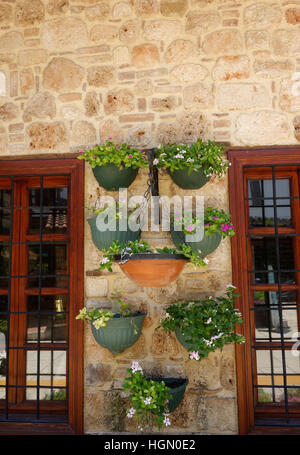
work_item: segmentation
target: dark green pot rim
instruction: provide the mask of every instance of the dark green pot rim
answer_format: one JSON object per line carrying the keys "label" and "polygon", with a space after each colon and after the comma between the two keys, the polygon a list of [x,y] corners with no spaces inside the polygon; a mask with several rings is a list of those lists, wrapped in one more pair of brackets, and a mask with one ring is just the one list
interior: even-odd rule
{"label": "dark green pot rim", "polygon": [[[178,391],[184,389],[185,389],[189,382],[188,378],[169,378],[161,377],[163,378],[155,377],[147,377],[148,380],[152,380],[156,382],[160,382],[164,381],[164,382],[166,386],[171,388],[172,391]],[[173,383],[171,382],[180,383],[172,387],[171,387],[170,383]]]}

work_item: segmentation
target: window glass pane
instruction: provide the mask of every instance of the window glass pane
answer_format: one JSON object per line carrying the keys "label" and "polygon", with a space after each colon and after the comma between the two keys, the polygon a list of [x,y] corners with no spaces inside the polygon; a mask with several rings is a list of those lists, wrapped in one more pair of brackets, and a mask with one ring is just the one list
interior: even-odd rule
{"label": "window glass pane", "polygon": [[[262,238],[251,238],[252,256],[252,265],[254,270],[259,270],[260,272],[255,273],[253,279],[256,284],[263,283],[268,284],[278,283],[277,264],[277,255],[275,238],[271,237],[264,237]],[[294,269],[294,260],[293,237],[279,237],[279,262],[281,273],[281,283],[295,283],[295,273],[292,271],[286,272],[283,270],[289,270]]]}
{"label": "window glass pane", "polygon": [[3,278],[0,278],[0,287],[3,288],[8,288],[9,278],[4,278],[4,277],[9,275],[9,246],[4,244],[0,244],[0,276]]}
{"label": "window glass pane", "polygon": [[9,235],[10,233],[10,210],[8,209],[4,209],[0,208],[0,235]]}
{"label": "window glass pane", "polygon": [[27,342],[37,342],[39,333],[41,343],[42,342],[66,342],[67,333],[66,332],[66,296],[62,295],[62,296],[56,295],[58,296],[41,296],[40,313],[37,315],[39,299],[38,296],[28,296],[28,303],[27,308],[28,312],[27,319]]}
{"label": "window glass pane", "polygon": [[[275,341],[281,338],[280,313],[278,308],[279,302],[279,296],[277,292],[273,291],[263,292],[265,291],[256,291],[254,295],[255,327],[255,337],[256,341]],[[281,296],[282,314],[282,334],[285,340],[294,339],[294,335],[298,328],[298,319],[296,307],[296,292],[282,292]]]}
{"label": "window glass pane", "polygon": [[[41,265],[41,271],[42,275],[58,275],[53,277],[42,278],[41,283],[42,287],[67,287],[67,276],[61,277],[59,275],[67,273],[67,246],[64,244],[42,244]],[[39,245],[29,245],[29,258],[28,263],[29,275],[40,275],[40,249]],[[28,279],[28,287],[39,287],[39,278],[34,278]]]}
{"label": "window glass pane", "polygon": [[[269,198],[273,198],[273,187],[272,180],[265,179],[267,180],[249,180],[248,185],[249,203],[250,227],[273,227],[275,224],[274,200]],[[276,182],[276,204],[277,226],[280,227],[292,227],[292,217],[290,203],[290,183],[288,179],[278,179]]]}
{"label": "window glass pane", "polygon": [[[63,188],[47,188],[43,190],[43,201],[40,197],[41,191],[39,188],[30,189],[29,194],[30,206],[35,208],[30,208],[29,225],[29,234],[36,234],[40,232],[40,223],[42,218],[42,233],[66,233],[67,229],[68,217],[67,207],[68,199],[68,187]],[[41,209],[40,204],[42,201],[42,216],[40,218]]]}

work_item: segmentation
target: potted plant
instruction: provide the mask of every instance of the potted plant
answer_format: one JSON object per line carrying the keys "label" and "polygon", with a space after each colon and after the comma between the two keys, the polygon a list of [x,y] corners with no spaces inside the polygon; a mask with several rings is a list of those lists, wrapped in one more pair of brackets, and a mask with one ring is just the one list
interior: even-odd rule
{"label": "potted plant", "polygon": [[183,398],[188,381],[186,378],[148,378],[144,376],[142,369],[137,361],[133,361],[130,369],[127,369],[129,377],[125,378],[123,386],[124,391],[129,393],[129,398],[133,407],[127,410],[127,417],[138,419],[140,429],[142,430],[147,426],[152,423],[156,424],[160,430],[163,425],[167,426],[171,425],[169,414],[179,405]]}
{"label": "potted plant", "polygon": [[[106,225],[106,230],[102,230],[102,226],[97,222],[102,220],[106,217],[105,212],[109,207],[97,208],[95,206],[89,205],[87,208],[90,214],[87,218],[87,221],[90,227],[93,242],[98,249],[109,248],[114,240],[117,240],[123,242],[138,240],[141,234],[141,229],[134,231],[130,228],[129,218],[131,214],[140,208],[130,209],[121,202],[115,202],[113,209],[114,209],[112,217],[114,222],[111,226]],[[120,227],[121,220],[124,215],[127,216],[127,230],[122,230]]]}
{"label": "potted plant", "polygon": [[162,145],[155,149],[155,154],[156,158],[153,163],[160,168],[166,168],[174,182],[180,187],[184,189],[198,189],[205,185],[210,179],[214,175],[221,177],[225,174],[229,164],[223,157],[224,146],[209,140],[205,143],[200,137],[197,141],[189,145],[177,144],[172,144]]}
{"label": "potted plant", "polygon": [[147,314],[131,312],[129,304],[125,301],[127,300],[125,297],[116,299],[119,307],[117,311],[113,311],[105,309],[100,309],[94,308],[88,312],[85,306],[75,318],[90,321],[92,332],[95,339],[98,344],[107,349],[114,354],[119,354],[134,344],[140,336],[144,319]]}
{"label": "potted plant", "polygon": [[[176,246],[178,246],[184,243],[190,246],[193,251],[197,251],[204,257],[211,253],[217,249],[222,239],[233,236],[235,234],[233,226],[231,222],[231,218],[230,214],[226,214],[223,209],[216,209],[209,207],[204,210],[204,215],[202,219],[198,218],[195,213],[190,214],[189,218],[192,222],[192,224],[188,224],[187,216],[180,216],[180,214],[173,214],[170,227],[172,240]],[[199,241],[190,241],[186,240],[186,235],[191,235],[195,233],[197,227],[200,223],[204,223],[204,233],[203,238]]]}
{"label": "potted plant", "polygon": [[91,166],[95,177],[99,184],[107,190],[112,191],[118,190],[120,188],[127,188],[135,180],[139,167],[148,168],[148,156],[141,150],[131,147],[125,143],[119,144],[113,143],[110,137],[104,144],[100,144],[81,152],[78,158],[87,161]]}
{"label": "potted plant", "polygon": [[209,353],[215,351],[217,348],[222,349],[226,343],[245,343],[245,338],[235,332],[235,325],[244,323],[242,317],[238,310],[234,309],[234,299],[239,295],[235,293],[235,287],[228,284],[225,296],[213,299],[211,296],[199,301],[178,302],[172,305],[167,308],[166,317],[162,319],[158,328],[162,327],[165,331],[169,330],[175,332],[177,338],[180,342],[189,352],[189,358],[199,361],[208,356]]}
{"label": "potted plant", "polygon": [[188,245],[181,245],[181,247],[176,249],[172,248],[166,248],[153,250],[145,241],[138,241],[123,243],[114,241],[109,249],[102,249],[104,256],[100,264],[100,270],[106,269],[112,272],[112,265],[114,261],[118,261],[121,270],[133,281],[140,286],[149,287],[163,287],[168,285],[175,280],[182,270],[185,264],[189,261],[198,266],[204,266],[209,262],[204,258],[200,257],[200,254],[192,251]]}

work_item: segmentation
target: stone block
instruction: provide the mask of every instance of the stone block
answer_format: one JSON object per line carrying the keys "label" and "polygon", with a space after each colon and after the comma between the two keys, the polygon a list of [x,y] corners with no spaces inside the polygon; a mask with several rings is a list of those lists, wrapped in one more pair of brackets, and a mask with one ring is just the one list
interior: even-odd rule
{"label": "stone block", "polygon": [[201,83],[195,85],[186,87],[183,92],[183,97],[184,107],[188,109],[193,108],[197,108],[206,109],[212,106],[213,102],[213,98],[212,87]]}
{"label": "stone block", "polygon": [[105,382],[113,380],[112,379],[111,370],[112,370],[110,365],[99,364],[93,365],[95,364],[88,364],[85,371],[85,375],[86,379],[85,381],[87,385],[90,385],[103,386]]}
{"label": "stone block", "polygon": [[132,65],[138,68],[153,66],[160,63],[160,58],[158,48],[154,45],[148,43],[146,44],[138,45],[133,48],[131,58],[132,56]]}
{"label": "stone block", "polygon": [[220,13],[216,10],[203,11],[192,11],[187,14],[186,21],[185,32],[193,34],[197,34],[203,33],[210,29],[215,29],[219,27],[220,23],[221,17]]}
{"label": "stone block", "polygon": [[31,116],[41,118],[49,117],[52,118],[56,115],[56,107],[55,98],[48,92],[38,92],[30,98],[26,106],[24,114],[26,121],[31,121]]}
{"label": "stone block", "polygon": [[29,125],[26,130],[28,146],[31,151],[42,150],[58,150],[65,146],[68,141],[68,134],[67,130],[65,126],[62,122],[57,121],[52,123],[48,123],[36,122]]}
{"label": "stone block", "polygon": [[154,40],[155,41],[168,41],[175,38],[181,33],[182,26],[180,21],[165,20],[161,19],[162,20],[157,20],[149,21],[144,25],[143,38],[150,41]]}
{"label": "stone block", "polygon": [[102,297],[107,296],[108,292],[108,281],[106,278],[92,277],[87,277],[86,280],[85,292],[87,297]]}
{"label": "stone block", "polygon": [[8,4],[1,4],[0,7],[0,24],[6,24],[12,21],[13,16],[12,12],[13,14],[12,6]]}
{"label": "stone block", "polygon": [[235,79],[244,79],[249,78],[250,74],[250,59],[246,56],[225,56],[223,57],[219,57],[212,71],[212,76],[214,80],[221,81],[225,81]]}
{"label": "stone block", "polygon": [[72,61],[66,58],[62,57],[54,57],[47,66],[44,70],[43,75],[43,85],[45,89],[53,90],[58,92],[63,91],[67,91],[69,92],[78,88],[81,86],[85,72],[83,68]]}
{"label": "stone block", "polygon": [[23,45],[23,37],[21,33],[19,32],[14,31],[10,31],[0,36],[0,48],[1,50],[20,49]]}
{"label": "stone block", "polygon": [[117,88],[112,90],[107,93],[106,98],[104,102],[104,109],[106,114],[120,114],[124,112],[129,112],[133,110],[135,106],[133,93],[128,89]]}
{"label": "stone block", "polygon": [[81,47],[88,43],[88,35],[86,26],[83,21],[77,18],[73,17],[61,17],[63,18],[54,19],[43,23],[41,34],[41,39],[44,46],[48,49],[53,49],[74,48],[78,46],[79,42]]}
{"label": "stone block", "polygon": [[218,106],[220,110],[242,110],[254,108],[264,108],[270,106],[270,97],[264,85],[252,83],[226,83],[219,86],[217,91],[216,100]]}
{"label": "stone block", "polygon": [[161,0],[160,5],[160,11],[163,16],[173,17],[175,16],[179,17],[183,17],[187,10],[189,5],[188,4],[188,0]]}
{"label": "stone block", "polygon": [[113,66],[94,66],[87,69],[87,80],[89,85],[93,87],[106,87],[110,85],[114,82],[115,78],[115,74]]}
{"label": "stone block", "polygon": [[110,12],[110,8],[108,4],[101,2],[102,3],[97,3],[94,5],[87,7],[84,12],[85,12],[85,16],[88,21],[96,21],[103,22],[108,17]]}
{"label": "stone block", "polygon": [[23,50],[19,52],[18,57],[18,61],[19,65],[24,66],[28,66],[37,65],[41,64],[46,63],[48,57],[48,53],[46,50],[40,49],[31,49],[29,50]]}
{"label": "stone block", "polygon": [[19,112],[18,106],[15,104],[11,102],[6,102],[8,103],[0,104],[0,120],[5,121],[9,121],[14,119],[18,116]]}
{"label": "stone block", "polygon": [[38,0],[24,0],[17,3],[15,9],[15,24],[19,26],[26,26],[35,24],[40,23],[43,21],[45,14],[45,9],[42,1]]}
{"label": "stone block", "polygon": [[230,29],[225,29],[221,30],[215,31],[204,36],[202,45],[202,49],[205,54],[212,54],[216,55],[221,54],[229,54],[234,55],[242,49],[242,38],[240,33],[238,30]]}
{"label": "stone block", "polygon": [[262,3],[255,3],[251,5],[246,7],[244,11],[244,25],[257,28],[267,28],[280,23],[282,19],[282,12],[278,4],[270,4],[260,2]]}
{"label": "stone block", "polygon": [[209,73],[207,68],[204,66],[199,64],[193,63],[182,63],[184,64],[177,65],[170,71],[170,75],[174,77],[178,80],[182,82],[192,82],[196,81],[203,80],[207,77]]}
{"label": "stone block", "polygon": [[104,24],[98,24],[94,26],[93,26],[90,32],[90,37],[91,41],[96,42],[108,42],[116,40],[118,37],[119,32],[119,28],[118,27],[114,25]]}
{"label": "stone block", "polygon": [[198,57],[198,51],[195,44],[191,40],[177,39],[170,44],[166,50],[164,57],[166,63],[176,63],[181,64],[179,63],[186,62],[189,58]]}

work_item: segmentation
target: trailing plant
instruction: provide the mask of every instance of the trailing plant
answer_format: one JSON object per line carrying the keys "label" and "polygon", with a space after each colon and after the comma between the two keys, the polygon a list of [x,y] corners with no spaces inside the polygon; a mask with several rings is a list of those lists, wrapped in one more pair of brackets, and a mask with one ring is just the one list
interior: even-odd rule
{"label": "trailing plant", "polygon": [[130,376],[124,379],[123,390],[129,393],[129,398],[133,407],[127,410],[127,418],[136,418],[139,424],[139,428],[143,430],[146,426],[153,422],[157,425],[159,430],[160,430],[163,425],[168,426],[171,424],[168,411],[168,402],[171,396],[169,392],[170,388],[166,386],[163,380],[158,382],[144,377],[142,369],[137,361],[133,361],[130,369],[126,369]]}
{"label": "trailing plant", "polygon": [[136,169],[141,167],[146,169],[148,166],[148,157],[143,151],[130,146],[125,143],[119,144],[112,142],[110,137],[104,144],[100,144],[81,152],[77,159],[82,159],[89,163],[93,169],[97,166],[105,166],[111,164],[113,164],[120,168],[131,168]]}
{"label": "trailing plant", "polygon": [[165,318],[161,320],[157,329],[161,327],[166,331],[179,331],[185,343],[189,352],[189,358],[200,361],[218,348],[222,349],[225,344],[234,342],[239,344],[245,342],[245,338],[241,335],[235,332],[235,324],[242,324],[243,320],[239,311],[234,308],[234,299],[239,295],[235,293],[235,287],[228,284],[225,296],[213,299],[211,296],[204,299],[196,301],[178,302],[168,307]]}
{"label": "trailing plant", "polygon": [[[100,215],[104,213],[106,211],[110,211],[104,216],[110,216],[112,211],[112,213],[114,218],[120,220],[118,219],[122,219],[124,215],[128,217],[136,211],[141,209],[141,205],[136,205],[136,207],[132,208],[127,206],[126,202],[121,202],[115,201],[110,203],[106,203],[105,207],[98,208],[96,204],[89,203],[86,207],[87,211],[92,215]],[[137,219],[138,221],[138,216]]]}
{"label": "trailing plant", "polygon": [[178,213],[172,214],[171,218],[174,224],[174,227],[178,227],[186,234],[193,235],[196,231],[197,227],[202,223],[204,224],[204,234],[208,236],[212,236],[216,233],[220,234],[223,238],[233,236],[235,233],[234,228],[231,221],[231,216],[222,209],[218,209],[209,207],[204,209],[204,215],[202,218],[198,218],[195,212],[182,216]]}
{"label": "trailing plant", "polygon": [[191,247],[182,243],[178,249],[165,247],[166,248],[153,250],[147,242],[138,240],[134,241],[130,241],[126,243],[122,243],[116,240],[112,242],[112,245],[108,249],[104,249],[100,250],[105,254],[103,258],[100,262],[100,270],[104,270],[106,269],[112,273],[112,265],[116,258],[116,257],[120,257],[120,263],[125,262],[129,259],[132,254],[143,253],[174,254],[179,254],[185,256],[193,265],[198,266],[204,266],[208,264],[208,260],[206,258],[202,258],[199,252],[192,251]]}
{"label": "trailing plant", "polygon": [[197,141],[189,145],[179,144],[172,144],[162,145],[155,149],[155,153],[156,157],[153,163],[160,168],[167,168],[172,172],[179,170],[188,169],[189,174],[193,171],[198,171],[202,169],[206,177],[210,177],[214,174],[219,177],[221,177],[225,174],[229,164],[229,162],[223,158],[224,146],[208,139],[207,143],[200,138]]}

